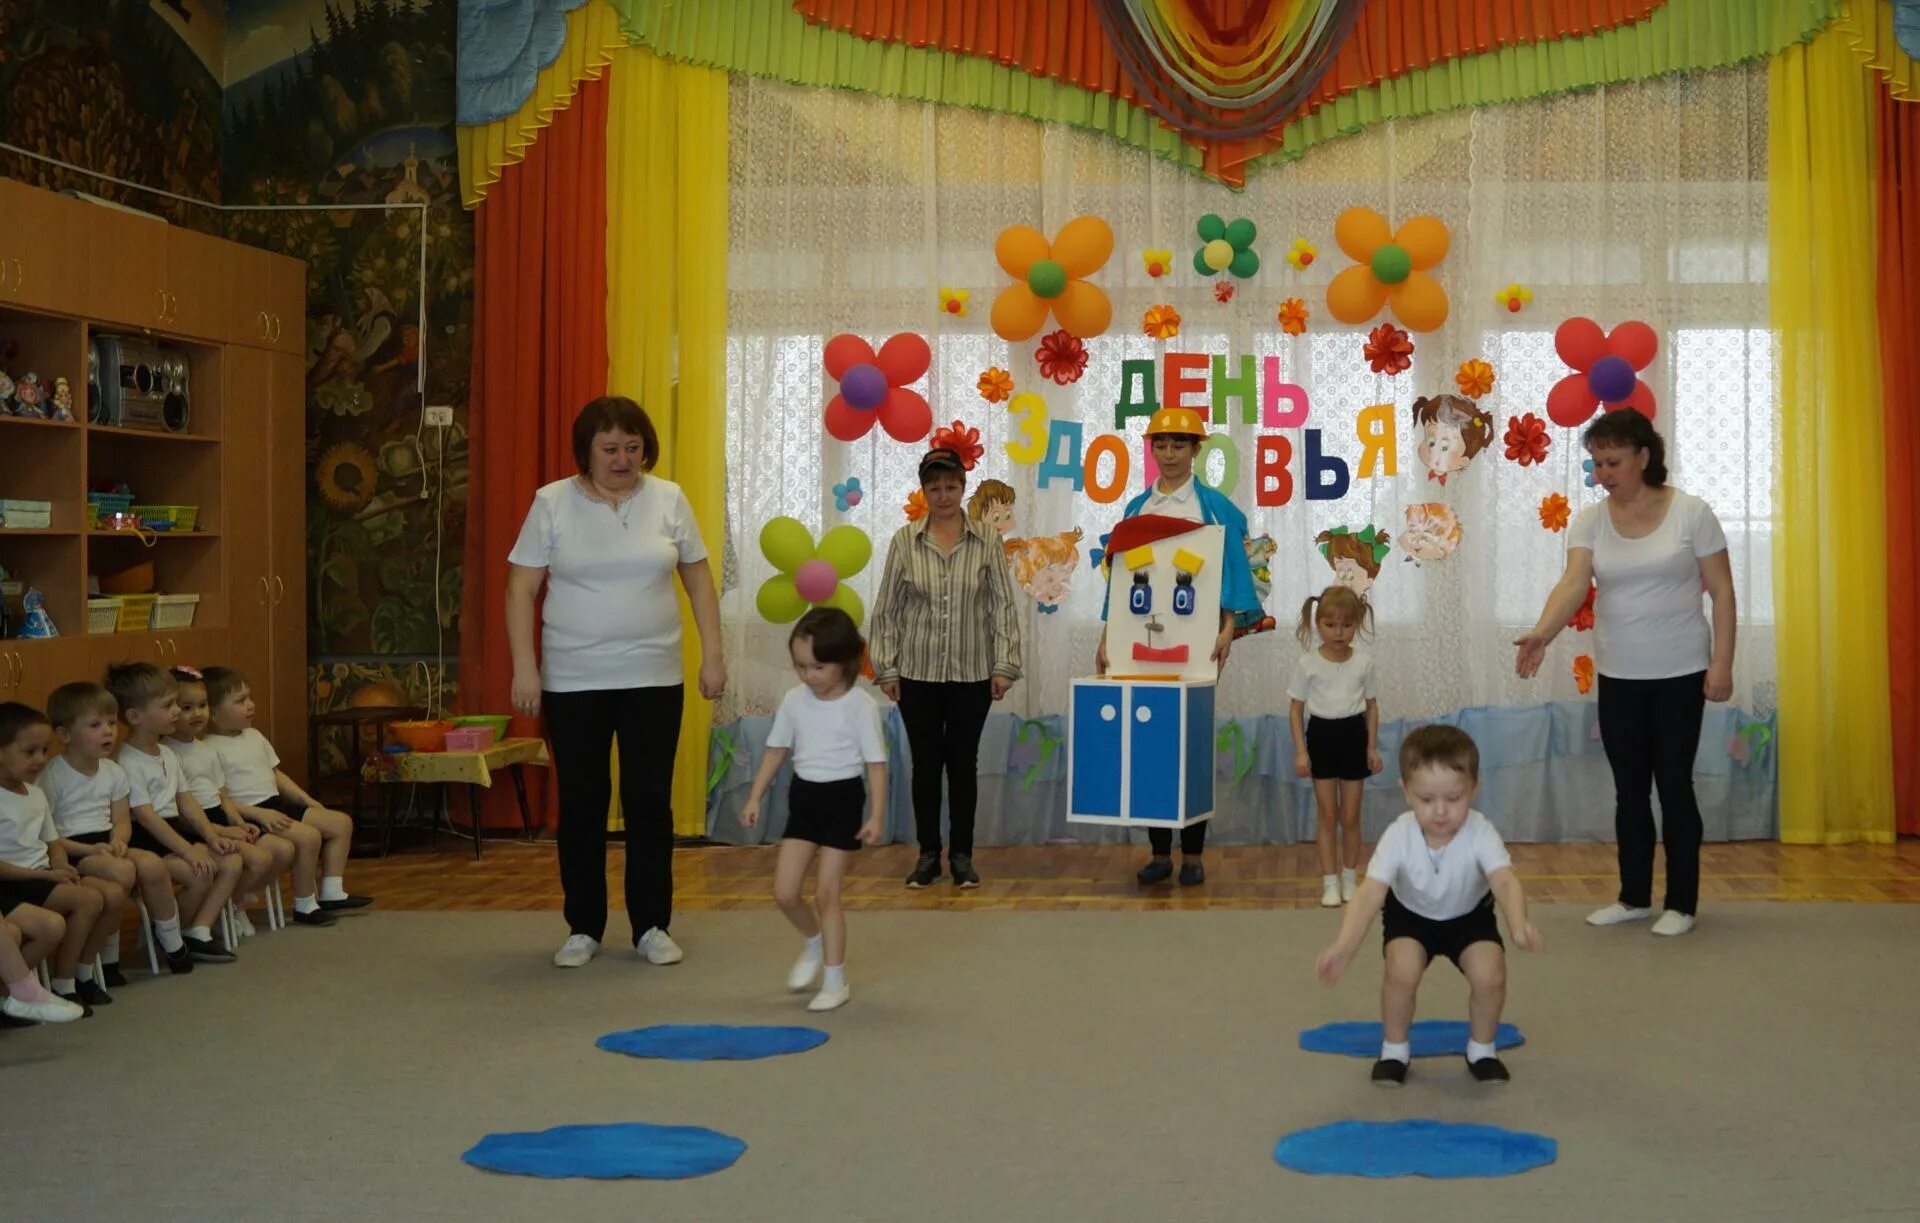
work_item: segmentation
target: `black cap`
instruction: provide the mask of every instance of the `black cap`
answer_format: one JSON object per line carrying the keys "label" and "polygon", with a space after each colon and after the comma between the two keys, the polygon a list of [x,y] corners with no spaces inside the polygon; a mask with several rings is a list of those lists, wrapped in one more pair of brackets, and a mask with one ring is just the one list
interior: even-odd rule
{"label": "black cap", "polygon": [[957,451],[949,448],[933,448],[920,461],[918,472],[920,480],[924,484],[931,475],[958,474],[964,476],[966,467]]}

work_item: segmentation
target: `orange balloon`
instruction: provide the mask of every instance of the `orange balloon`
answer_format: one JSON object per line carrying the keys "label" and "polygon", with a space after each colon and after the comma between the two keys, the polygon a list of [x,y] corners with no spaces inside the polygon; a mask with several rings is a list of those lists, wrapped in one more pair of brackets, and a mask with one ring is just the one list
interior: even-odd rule
{"label": "orange balloon", "polygon": [[1112,310],[1110,302],[1102,290],[1083,281],[1070,281],[1062,295],[1053,301],[1053,311],[1061,326],[1077,337],[1087,339],[1103,334],[1111,323]]}
{"label": "orange balloon", "polygon": [[1450,246],[1450,235],[1447,226],[1435,216],[1417,216],[1405,222],[1396,233],[1396,242],[1409,252],[1414,270],[1424,270],[1434,267],[1443,260]]}
{"label": "orange balloon", "polygon": [[1351,324],[1365,323],[1377,315],[1387,299],[1387,289],[1373,275],[1369,266],[1363,263],[1340,272],[1329,284],[1326,297],[1329,312],[1339,321]]}
{"label": "orange balloon", "polygon": [[1052,246],[1052,257],[1062,265],[1069,277],[1084,277],[1098,270],[1110,257],[1115,243],[1111,227],[1102,218],[1082,216],[1069,221],[1060,230]]}
{"label": "orange balloon", "polygon": [[1010,342],[1023,341],[1037,334],[1046,321],[1049,308],[1047,302],[1036,297],[1023,281],[1003,289],[992,306],[990,321],[996,335]]}
{"label": "orange balloon", "polygon": [[1049,257],[1049,246],[1043,234],[1029,226],[1015,225],[1001,231],[995,242],[995,259],[1008,274],[1018,279],[1024,279],[1034,263]]}
{"label": "orange balloon", "polygon": [[1392,233],[1384,217],[1372,209],[1358,206],[1344,210],[1335,221],[1335,241],[1349,257],[1362,264],[1367,263],[1379,247],[1392,241]]}
{"label": "orange balloon", "polygon": [[1394,314],[1407,329],[1414,332],[1430,332],[1442,326],[1448,317],[1449,303],[1445,291],[1433,277],[1421,271],[1414,271],[1389,294]]}

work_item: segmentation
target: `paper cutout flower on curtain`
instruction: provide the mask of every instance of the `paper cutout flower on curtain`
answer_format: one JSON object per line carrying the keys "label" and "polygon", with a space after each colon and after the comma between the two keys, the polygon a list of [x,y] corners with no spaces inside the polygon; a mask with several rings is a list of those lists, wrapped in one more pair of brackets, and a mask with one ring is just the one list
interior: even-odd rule
{"label": "paper cutout flower on curtain", "polygon": [[1217,215],[1209,213],[1199,219],[1196,229],[1203,244],[1195,251],[1193,266],[1201,276],[1211,276],[1225,272],[1242,279],[1256,275],[1260,264],[1259,256],[1251,248],[1257,236],[1257,228],[1252,220],[1241,218],[1229,223]]}
{"label": "paper cutout flower on curtain", "polygon": [[1277,319],[1282,331],[1289,335],[1297,336],[1303,334],[1306,329],[1310,314],[1302,298],[1286,298],[1278,312]]}
{"label": "paper cutout flower on curtain", "polygon": [[1287,262],[1298,270],[1303,270],[1312,264],[1317,257],[1318,249],[1302,237],[1296,236],[1285,256]]}
{"label": "paper cutout flower on curtain", "polygon": [[1142,317],[1142,332],[1155,340],[1166,340],[1178,335],[1181,323],[1181,317],[1176,308],[1167,304],[1151,306]]}
{"label": "paper cutout flower on curtain", "polygon": [[980,441],[980,430],[966,426],[961,420],[954,420],[952,424],[935,431],[930,440],[930,449],[944,448],[952,450],[959,456],[964,469],[970,472],[984,453],[984,448]]}
{"label": "paper cutout flower on curtain", "polygon": [[1550,446],[1550,438],[1545,423],[1531,413],[1516,417],[1510,417],[1503,439],[1506,457],[1522,466],[1544,462]]}
{"label": "paper cutout flower on curtain", "polygon": [[1562,493],[1554,492],[1542,499],[1538,509],[1538,516],[1543,527],[1557,533],[1567,528],[1571,517],[1569,501]]}
{"label": "paper cutout flower on curtain", "polygon": [[1595,669],[1594,660],[1590,655],[1582,654],[1573,659],[1572,670],[1578,691],[1583,695],[1590,692],[1594,683]]}
{"label": "paper cutout flower on curtain", "polygon": [[1491,365],[1482,359],[1474,358],[1462,363],[1457,369],[1455,379],[1461,394],[1469,398],[1476,399],[1490,392],[1495,382],[1495,373]]}
{"label": "paper cutout flower on curtain", "polygon": [[843,583],[864,568],[872,556],[872,540],[858,528],[844,525],[831,528],[816,545],[806,526],[791,517],[775,517],[762,528],[759,538],[762,554],[780,571],[763,583],[756,595],[756,609],[771,623],[786,623],[797,619],[811,607],[834,607],[846,612],[858,626],[864,618],[864,606],[857,593]]}
{"label": "paper cutout flower on curtain", "polygon": [[1216,302],[1224,304],[1232,301],[1235,290],[1234,285],[1228,281],[1223,280],[1215,283],[1213,287],[1213,291]]}
{"label": "paper cutout flower on curtain", "polygon": [[931,363],[931,351],[924,337],[902,332],[887,339],[877,355],[865,339],[849,334],[836,335],[826,344],[823,361],[827,374],[841,386],[825,408],[826,432],[840,441],[859,441],[879,422],[896,441],[915,442],[925,438],[932,424],[931,408],[923,396],[907,387],[925,375]]}
{"label": "paper cutout flower on curtain", "polygon": [[1495,295],[1496,302],[1509,312],[1517,313],[1533,300],[1531,290],[1516,282],[1511,283]]}
{"label": "paper cutout flower on curtain", "polygon": [[1575,371],[1560,380],[1548,393],[1547,410],[1554,423],[1573,429],[1586,422],[1603,405],[1609,409],[1631,407],[1652,421],[1656,411],[1653,391],[1637,374],[1651,364],[1658,347],[1658,334],[1645,322],[1627,321],[1605,334],[1594,320],[1578,316],[1564,321],[1555,331],[1555,349],[1563,361]]}
{"label": "paper cutout flower on curtain", "polygon": [[1067,385],[1078,381],[1085,372],[1089,357],[1082,339],[1062,328],[1046,336],[1034,354],[1041,374],[1061,385]]}
{"label": "paper cutout flower on curtain", "polygon": [[1410,368],[1414,346],[1406,332],[1390,324],[1383,324],[1373,329],[1363,347],[1363,354],[1374,373],[1396,376]]}
{"label": "paper cutout flower on curtain", "polygon": [[982,398],[989,403],[1003,402],[1010,398],[1015,387],[1010,371],[997,367],[989,367],[980,374],[977,383],[977,389]]}
{"label": "paper cutout flower on curtain", "polygon": [[959,317],[965,317],[969,311],[970,292],[966,289],[955,289],[942,287],[939,292],[942,312]]}
{"label": "paper cutout flower on curtain", "polygon": [[1149,248],[1142,253],[1146,273],[1150,278],[1157,279],[1168,275],[1172,268],[1173,252],[1169,249]]}
{"label": "paper cutout flower on curtain", "polygon": [[906,501],[903,506],[903,511],[909,522],[917,522],[928,514],[929,510],[923,490],[916,488],[910,492]]}
{"label": "paper cutout flower on curtain", "polygon": [[1359,265],[1342,270],[1329,284],[1326,299],[1330,313],[1341,322],[1357,325],[1371,321],[1385,305],[1411,331],[1432,332],[1445,322],[1450,308],[1445,290],[1428,272],[1444,259],[1451,241],[1446,225],[1435,217],[1423,216],[1412,218],[1392,232],[1383,216],[1369,208],[1357,207],[1345,210],[1336,221],[1335,236],[1339,247]]}
{"label": "paper cutout flower on curtain", "polygon": [[1590,582],[1588,591],[1582,605],[1568,622],[1568,626],[1578,632],[1592,631],[1595,625],[1595,606],[1597,595],[1597,586]]}
{"label": "paper cutout flower on curtain", "polygon": [[846,512],[859,505],[864,497],[858,476],[850,476],[845,482],[834,485],[832,489],[837,509],[842,512]]}
{"label": "paper cutout flower on curtain", "polygon": [[1113,250],[1113,233],[1105,220],[1084,216],[1066,222],[1051,245],[1039,231],[1027,226],[1011,226],[1000,233],[995,244],[996,261],[1017,282],[1000,291],[991,311],[991,324],[998,337],[1018,343],[1040,333],[1051,313],[1063,330],[1087,339],[1104,333],[1111,322],[1112,305],[1102,290],[1084,280],[1105,265]]}

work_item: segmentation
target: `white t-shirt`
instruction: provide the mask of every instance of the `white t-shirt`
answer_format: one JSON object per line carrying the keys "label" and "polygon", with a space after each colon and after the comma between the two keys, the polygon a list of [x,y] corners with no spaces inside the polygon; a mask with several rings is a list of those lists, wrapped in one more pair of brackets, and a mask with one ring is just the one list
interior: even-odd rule
{"label": "white t-shirt", "polygon": [[1605,502],[1585,508],[1569,527],[1568,547],[1590,549],[1597,591],[1595,619],[1597,670],[1616,679],[1665,679],[1706,670],[1711,660],[1711,629],[1703,608],[1703,585],[1698,561],[1727,549],[1726,537],[1712,509],[1697,496],[1676,489],[1662,523],[1649,536],[1630,540],[1618,535]]}
{"label": "white t-shirt", "polygon": [[705,560],[707,552],[688,502],[678,484],[648,475],[630,500],[617,509],[589,498],[574,477],[549,484],[539,489],[508,559],[511,564],[548,570],[543,619],[542,687],[557,692],[673,685],[683,682],[680,615],[673,582],[676,566]]}
{"label": "white t-shirt", "polygon": [[1376,684],[1373,660],[1369,653],[1355,648],[1345,662],[1334,662],[1325,658],[1317,648],[1305,652],[1297,662],[1288,690],[1289,699],[1304,701],[1309,716],[1321,719],[1342,719],[1363,713],[1366,701],[1376,697]]}
{"label": "white t-shirt", "polygon": [[161,819],[172,820],[179,817],[178,795],[187,788],[178,759],[164,742],[158,746],[157,755],[151,755],[126,742],[116,752],[115,758],[128,775],[131,791],[131,803],[148,805]]}
{"label": "white t-shirt", "polygon": [[225,772],[219,755],[207,740],[185,741],[171,738],[165,741],[177,758],[188,789],[204,811],[222,805],[222,790],[225,785]]}
{"label": "white t-shirt", "polygon": [[1141,515],[1153,515],[1204,522],[1204,515],[1197,496],[1194,477],[1190,476],[1182,485],[1170,493],[1160,492],[1160,480],[1156,478],[1140,511]]}
{"label": "white t-shirt", "polygon": [[217,756],[224,775],[226,794],[238,804],[257,805],[280,796],[275,774],[280,761],[271,744],[261,732],[250,727],[235,735],[209,734],[201,743],[211,747]]}
{"label": "white t-shirt", "polygon": [[130,782],[124,769],[112,759],[100,760],[92,775],[81,774],[61,756],[53,759],[44,770],[38,784],[50,802],[56,827],[62,837],[75,837],[92,833],[110,831],[112,827],[112,804],[118,800],[130,800]]}
{"label": "white t-shirt", "polygon": [[869,693],[855,686],[834,700],[821,700],[802,684],[787,691],[778,707],[767,741],[768,748],[792,748],[795,775],[810,782],[828,782],[863,776],[868,763],[887,763],[887,754],[881,730],[878,706]]}
{"label": "white t-shirt", "polygon": [[14,866],[32,870],[41,870],[50,867],[49,844],[58,838],[48,801],[38,786],[27,782],[24,793],[17,793],[7,787],[0,787],[0,859]]}
{"label": "white t-shirt", "polygon": [[1367,877],[1385,883],[1404,907],[1417,914],[1440,922],[1463,916],[1477,907],[1490,891],[1488,876],[1512,862],[1503,841],[1494,826],[1479,811],[1472,811],[1450,842],[1443,849],[1430,848],[1413,812],[1404,812],[1381,837],[1367,866]]}

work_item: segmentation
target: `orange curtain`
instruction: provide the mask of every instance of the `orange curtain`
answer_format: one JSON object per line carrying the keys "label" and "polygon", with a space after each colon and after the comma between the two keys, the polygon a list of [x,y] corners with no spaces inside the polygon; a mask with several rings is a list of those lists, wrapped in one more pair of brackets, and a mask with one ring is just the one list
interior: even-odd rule
{"label": "orange curtain", "polygon": [[1879,317],[1885,441],[1887,578],[1891,711],[1896,829],[1903,834],[1920,836],[1920,753],[1912,749],[1920,742],[1920,492],[1914,484],[1920,477],[1920,354],[1920,273],[1920,103],[1895,101],[1883,79],[1878,90]]}
{"label": "orange curtain", "polygon": [[[476,213],[475,318],[469,418],[471,485],[484,493],[469,502],[464,563],[459,705],[464,712],[509,711],[510,667],[504,615],[507,557],[537,487],[575,471],[569,427],[581,404],[606,393],[608,370],[606,318],[606,83],[590,79],[518,164],[506,167]],[[489,825],[518,824],[511,791],[502,786],[489,795],[484,816]],[[534,720],[516,718],[510,733],[537,737],[542,730]]]}

